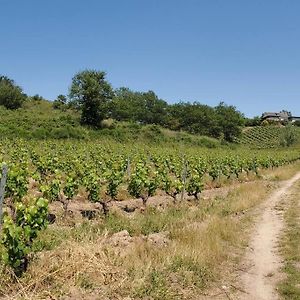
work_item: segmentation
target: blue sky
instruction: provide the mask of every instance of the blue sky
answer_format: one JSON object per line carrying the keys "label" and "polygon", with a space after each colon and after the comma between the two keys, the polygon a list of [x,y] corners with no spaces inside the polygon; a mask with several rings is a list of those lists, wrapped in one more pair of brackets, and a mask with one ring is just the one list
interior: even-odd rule
{"label": "blue sky", "polygon": [[138,91],[153,90],[162,98],[171,103],[181,101],[198,101],[205,104],[214,105],[221,101],[234,105],[248,116],[258,115],[265,111],[273,111],[287,109],[300,116],[300,1],[296,0],[218,0],[88,0],[83,1],[76,0],[0,0],[0,74],[4,74],[12,78],[29,94],[39,94],[48,99],[53,99],[59,94],[67,94],[73,74],[86,68],[106,70],[108,79],[114,87],[125,86]]}

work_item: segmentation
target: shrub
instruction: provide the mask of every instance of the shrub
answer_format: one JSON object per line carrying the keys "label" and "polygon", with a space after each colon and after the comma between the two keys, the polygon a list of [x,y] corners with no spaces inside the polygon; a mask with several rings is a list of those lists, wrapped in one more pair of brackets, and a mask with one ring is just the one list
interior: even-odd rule
{"label": "shrub", "polygon": [[284,129],[282,135],[281,134],[280,144],[281,146],[288,147],[292,145],[296,142],[297,138],[296,132],[294,126],[290,124],[288,124]]}
{"label": "shrub", "polygon": [[8,109],[15,109],[20,108],[27,97],[23,92],[21,88],[15,84],[13,80],[10,79],[5,76],[0,76],[0,105],[4,106]]}
{"label": "shrub", "polygon": [[116,127],[116,125],[115,120],[110,118],[111,119],[106,119],[101,121],[101,128],[103,128],[112,129]]}

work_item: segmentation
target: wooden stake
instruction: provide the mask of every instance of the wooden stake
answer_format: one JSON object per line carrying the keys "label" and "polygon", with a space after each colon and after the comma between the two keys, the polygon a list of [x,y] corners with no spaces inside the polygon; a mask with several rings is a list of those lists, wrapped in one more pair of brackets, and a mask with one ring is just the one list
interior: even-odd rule
{"label": "wooden stake", "polygon": [[2,175],[0,185],[0,231],[2,228],[2,220],[3,210],[3,206],[5,191],[6,182],[8,170],[7,165],[3,165],[2,170]]}

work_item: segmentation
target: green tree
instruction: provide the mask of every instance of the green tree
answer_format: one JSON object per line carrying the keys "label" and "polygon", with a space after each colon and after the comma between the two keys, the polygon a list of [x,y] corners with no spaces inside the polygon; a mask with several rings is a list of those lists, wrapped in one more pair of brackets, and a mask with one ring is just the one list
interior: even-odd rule
{"label": "green tree", "polygon": [[140,116],[142,116],[144,112],[143,111],[143,107],[142,102],[141,93],[133,91],[125,87],[120,88],[115,90],[115,95],[111,103],[110,110],[110,116],[114,119],[121,121],[133,121],[135,122],[140,121]]}
{"label": "green tree", "polygon": [[17,86],[13,80],[5,76],[0,76],[0,105],[4,106],[8,109],[15,109],[20,108],[26,99],[27,97],[23,92],[21,88],[22,87]]}
{"label": "green tree", "polygon": [[140,121],[147,124],[155,124],[164,125],[166,116],[167,103],[163,100],[158,98],[158,96],[152,91],[147,91],[149,92],[142,93],[143,107],[144,112],[143,113],[140,117]]}
{"label": "green tree", "polygon": [[43,97],[37,94],[29,98],[33,101],[36,101],[37,102],[45,100]]}
{"label": "green tree", "polygon": [[67,102],[67,97],[64,95],[61,94],[57,96],[56,100],[53,101],[53,108],[55,109],[59,109],[64,110],[66,106]]}
{"label": "green tree", "polygon": [[192,103],[186,102],[188,103],[182,102],[176,104],[168,106],[168,127],[173,130],[184,130],[189,132],[195,134],[205,135],[218,137],[220,134],[220,129],[218,125],[216,113],[213,108],[196,102]]}
{"label": "green tree", "polygon": [[57,96],[57,101],[58,101],[63,104],[66,104],[67,102],[67,97],[64,95],[61,94]]}
{"label": "green tree", "polygon": [[218,106],[214,107],[218,118],[218,125],[221,129],[222,135],[223,135],[225,140],[229,142],[233,142],[235,138],[239,137],[241,133],[242,129],[244,125],[244,118],[243,114],[238,111],[237,111],[235,107],[230,105],[230,106],[226,105],[223,101]]}
{"label": "green tree", "polygon": [[113,96],[113,91],[111,86],[105,79],[106,73],[101,71],[91,70],[86,70],[78,73],[73,77],[69,95],[71,101],[77,103],[81,110],[81,123],[84,124],[96,127],[100,127],[101,121],[107,117],[110,102]]}
{"label": "green tree", "polygon": [[257,116],[256,116],[252,118],[245,118],[245,126],[250,127],[256,126],[260,126],[261,124],[261,117]]}
{"label": "green tree", "polygon": [[300,120],[296,120],[293,124],[298,127],[300,127]]}
{"label": "green tree", "polygon": [[156,94],[152,91],[144,92],[134,92],[127,88],[123,87],[115,91],[115,96],[111,104],[111,117],[117,120],[122,121],[130,121],[139,122],[145,124],[155,124],[164,125],[167,112],[167,103],[163,100],[159,99]]}
{"label": "green tree", "polygon": [[297,140],[297,134],[295,128],[292,124],[291,125],[290,123],[286,125],[284,129],[283,127],[283,131],[281,135],[280,141],[280,145],[285,147],[289,147],[294,144]]}

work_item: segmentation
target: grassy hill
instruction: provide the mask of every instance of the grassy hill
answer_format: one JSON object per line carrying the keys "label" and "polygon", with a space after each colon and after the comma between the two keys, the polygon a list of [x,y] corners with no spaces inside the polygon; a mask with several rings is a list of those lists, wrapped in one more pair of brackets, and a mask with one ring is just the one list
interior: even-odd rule
{"label": "grassy hill", "polygon": [[61,112],[63,111],[52,109],[52,104],[47,101],[34,101],[26,103],[24,107],[16,110],[8,110],[4,107],[0,105],[0,133],[1,137],[7,137],[36,138],[40,139],[50,137],[70,137],[74,136],[79,138],[85,134],[79,127],[79,115],[71,111]]}
{"label": "grassy hill", "polygon": [[[76,139],[96,139],[100,140],[111,139],[120,142],[163,143],[167,142],[172,143],[176,143],[180,142],[187,145],[194,145],[208,147],[212,148],[221,146],[221,142],[217,139],[189,134],[185,132],[172,131],[155,125],[142,125],[134,123],[124,122],[118,122],[111,120],[104,120],[102,129],[96,130],[80,125],[80,114],[73,110],[62,111],[57,109],[52,109],[52,103],[44,100],[27,102],[23,108],[16,110],[8,110],[0,105],[0,138],[49,139],[67,139],[71,138]],[[258,126],[245,128],[241,137],[237,142],[242,145],[254,148],[275,148],[280,146],[281,137],[284,131],[284,127],[272,126]],[[300,143],[300,127],[295,127],[296,132]]]}
{"label": "grassy hill", "polygon": [[104,120],[102,129],[96,130],[80,125],[80,114],[72,110],[63,111],[52,108],[52,103],[47,101],[33,101],[26,103],[24,107],[16,110],[8,110],[0,105],[0,134],[1,138],[47,139],[66,139],[70,138],[77,139],[97,139],[101,140],[108,139],[112,139],[120,142],[163,143],[167,142],[174,143],[181,142],[188,145],[194,145],[212,148],[220,146],[220,141],[207,137],[194,135],[183,132],[172,131],[155,125],[140,125],[135,123],[121,122],[116,122],[112,120]]}
{"label": "grassy hill", "polygon": [[[273,126],[257,126],[255,127],[249,127],[244,129],[242,136],[238,141],[239,144],[246,145],[250,146],[254,148],[275,148],[280,146],[281,137],[284,133],[285,127]],[[300,128],[295,127],[296,134],[299,142],[300,140]]]}

